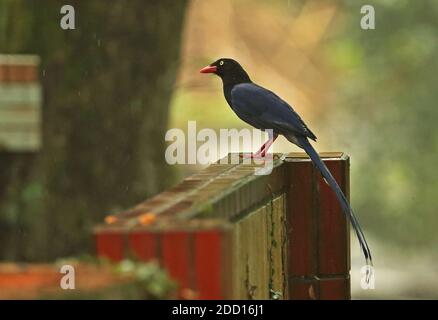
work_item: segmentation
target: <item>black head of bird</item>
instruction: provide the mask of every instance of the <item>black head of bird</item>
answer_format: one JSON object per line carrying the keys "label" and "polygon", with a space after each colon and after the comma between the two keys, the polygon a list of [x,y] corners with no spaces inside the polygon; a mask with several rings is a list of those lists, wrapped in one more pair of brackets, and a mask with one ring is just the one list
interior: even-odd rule
{"label": "black head of bird", "polygon": [[251,80],[246,72],[238,62],[232,59],[228,58],[221,58],[200,70],[201,73],[212,73],[218,75],[222,80],[225,85],[233,85],[241,83],[251,83]]}

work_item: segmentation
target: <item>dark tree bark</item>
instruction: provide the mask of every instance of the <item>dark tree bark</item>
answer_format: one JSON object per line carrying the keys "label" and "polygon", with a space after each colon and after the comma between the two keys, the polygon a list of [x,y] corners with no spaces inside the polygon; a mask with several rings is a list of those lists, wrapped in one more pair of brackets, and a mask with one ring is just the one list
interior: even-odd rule
{"label": "dark tree bark", "polygon": [[0,259],[33,260],[48,260],[61,256],[73,255],[89,252],[92,244],[91,230],[94,224],[113,211],[134,204],[167,186],[172,178],[164,160],[164,136],[168,119],[168,108],[177,70],[182,26],[186,1],[157,1],[131,0],[105,1],[97,0],[68,2],[75,7],[76,30],[62,30],[60,25],[62,1],[14,1],[0,0],[3,12],[0,27],[0,52],[38,54],[41,58],[41,81],[44,91],[43,114],[43,149],[36,155],[10,155],[1,159],[1,178],[8,183],[0,191],[3,195],[0,214],[1,236]]}

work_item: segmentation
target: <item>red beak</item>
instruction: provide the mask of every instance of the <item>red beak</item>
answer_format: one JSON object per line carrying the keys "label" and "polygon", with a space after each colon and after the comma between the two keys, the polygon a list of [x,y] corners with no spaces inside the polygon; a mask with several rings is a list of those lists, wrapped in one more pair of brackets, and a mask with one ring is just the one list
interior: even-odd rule
{"label": "red beak", "polygon": [[217,71],[217,67],[215,66],[207,66],[203,68],[200,71],[200,73],[215,73]]}

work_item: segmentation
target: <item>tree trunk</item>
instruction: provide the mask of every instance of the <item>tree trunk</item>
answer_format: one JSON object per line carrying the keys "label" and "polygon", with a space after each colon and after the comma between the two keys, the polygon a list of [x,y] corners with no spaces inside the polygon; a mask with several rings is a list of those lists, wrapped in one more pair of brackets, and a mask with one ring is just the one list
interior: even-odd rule
{"label": "tree trunk", "polygon": [[164,136],[168,119],[168,108],[177,70],[182,26],[186,1],[167,1],[121,0],[108,2],[99,0],[68,2],[75,8],[76,30],[62,30],[60,25],[62,1],[3,1],[0,5],[2,11],[0,27],[0,53],[37,53],[41,58],[40,79],[43,86],[43,147],[37,155],[0,155],[0,178],[5,187],[0,188],[1,203],[0,216],[0,259],[31,260],[49,260],[57,257],[87,253],[91,248],[91,230],[94,224],[113,211],[134,204],[164,188],[171,182],[170,171],[164,160]]}

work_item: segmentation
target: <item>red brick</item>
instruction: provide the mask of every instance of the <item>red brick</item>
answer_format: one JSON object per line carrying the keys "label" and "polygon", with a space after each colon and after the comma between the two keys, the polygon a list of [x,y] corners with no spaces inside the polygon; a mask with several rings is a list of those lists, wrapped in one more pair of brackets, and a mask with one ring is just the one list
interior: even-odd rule
{"label": "red brick", "polygon": [[8,66],[6,65],[0,65],[0,82],[7,82],[8,74],[8,69],[7,71]]}
{"label": "red brick", "polygon": [[319,281],[320,299],[325,300],[342,300],[351,298],[350,293],[350,280],[348,276],[344,278],[324,279],[324,278]]}
{"label": "red brick", "polygon": [[[318,240],[318,247],[319,258],[318,275],[343,274],[348,273],[348,233],[346,216],[342,210],[338,200],[335,194],[327,183],[323,180],[321,175],[318,172],[319,198]],[[344,178],[343,165],[341,161],[326,161],[326,165],[342,189],[344,189]]]}
{"label": "red brick", "polygon": [[130,234],[128,238],[129,246],[131,253],[135,255],[135,257],[142,261],[149,261],[154,259],[158,259],[157,253],[157,249],[158,235],[155,233],[138,231],[140,232],[134,232]]}
{"label": "red brick", "polygon": [[97,255],[100,257],[105,257],[113,261],[121,261],[124,257],[124,235],[120,233],[110,232],[104,232],[106,233],[101,232],[96,235],[96,245]]}
{"label": "red brick", "polygon": [[317,280],[303,279],[289,279],[289,299],[294,300],[314,300],[319,299],[319,289]]}
{"label": "red brick", "polygon": [[221,299],[222,297],[221,287],[222,279],[222,260],[221,262],[222,233],[212,230],[214,231],[209,231],[197,232],[195,235],[195,262],[196,286],[199,293],[199,299]]}
{"label": "red brick", "polygon": [[37,69],[37,67],[32,65],[10,65],[8,68],[8,77],[7,81],[10,82],[18,82],[23,83],[30,82],[34,82],[38,80]]}
{"label": "red brick", "polygon": [[183,231],[177,232],[165,232],[161,235],[162,257],[162,263],[168,272],[170,276],[178,282],[180,286],[180,291],[189,288],[193,288],[192,272],[193,268],[192,255],[192,249],[190,244],[191,240],[191,234]]}
{"label": "red brick", "polygon": [[313,209],[313,195],[312,178],[313,166],[311,162],[291,162],[289,165],[289,189],[287,203],[287,215],[289,248],[289,274],[293,276],[303,276],[315,274],[316,270],[315,241],[314,227],[315,225]]}

